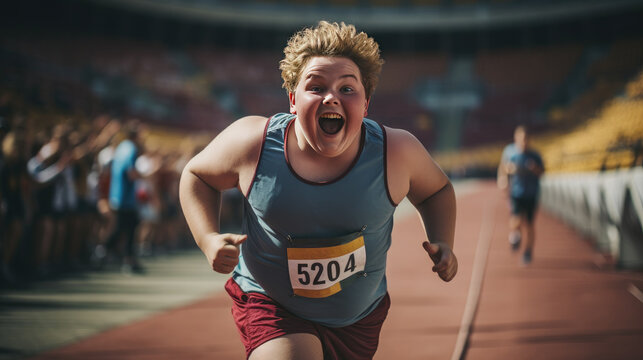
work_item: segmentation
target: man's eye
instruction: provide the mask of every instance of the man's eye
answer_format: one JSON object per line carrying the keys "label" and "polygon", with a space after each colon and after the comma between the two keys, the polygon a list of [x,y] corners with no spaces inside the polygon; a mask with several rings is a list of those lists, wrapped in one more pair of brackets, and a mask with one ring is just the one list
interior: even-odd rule
{"label": "man's eye", "polygon": [[342,90],[342,92],[347,93],[353,92],[354,91],[352,87],[343,87]]}

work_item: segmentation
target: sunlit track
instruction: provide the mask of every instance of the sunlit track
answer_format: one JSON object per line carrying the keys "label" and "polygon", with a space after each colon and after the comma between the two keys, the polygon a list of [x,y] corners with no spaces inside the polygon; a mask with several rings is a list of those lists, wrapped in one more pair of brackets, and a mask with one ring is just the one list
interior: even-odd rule
{"label": "sunlit track", "polygon": [[478,238],[470,284],[463,316],[454,351],[451,360],[461,360],[466,358],[466,353],[470,335],[474,322],[483,285],[489,249],[491,244],[494,229],[498,198],[494,198],[485,208],[483,212],[484,216]]}

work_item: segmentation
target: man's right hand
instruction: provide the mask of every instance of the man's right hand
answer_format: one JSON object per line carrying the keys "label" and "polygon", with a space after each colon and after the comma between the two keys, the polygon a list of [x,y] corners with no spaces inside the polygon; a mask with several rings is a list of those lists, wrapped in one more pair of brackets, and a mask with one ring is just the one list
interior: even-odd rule
{"label": "man's right hand", "polygon": [[219,273],[226,274],[231,273],[238,263],[238,259],[240,251],[239,246],[247,240],[247,235],[235,234],[225,233],[227,234],[212,234],[208,240],[207,238],[208,245],[205,254],[213,270]]}

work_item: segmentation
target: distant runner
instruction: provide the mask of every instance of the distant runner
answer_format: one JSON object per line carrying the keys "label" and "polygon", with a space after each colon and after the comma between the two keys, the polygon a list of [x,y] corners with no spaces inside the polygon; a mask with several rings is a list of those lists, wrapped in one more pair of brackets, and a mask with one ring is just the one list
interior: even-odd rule
{"label": "distant runner", "polygon": [[500,188],[507,189],[510,197],[511,211],[509,240],[512,250],[516,251],[520,250],[522,237],[526,239],[522,261],[526,266],[532,261],[535,236],[534,223],[534,216],[537,208],[539,192],[539,180],[544,171],[544,165],[540,154],[529,146],[529,135],[525,126],[518,126],[514,133],[514,143],[507,145],[504,149],[498,171],[498,184]]}

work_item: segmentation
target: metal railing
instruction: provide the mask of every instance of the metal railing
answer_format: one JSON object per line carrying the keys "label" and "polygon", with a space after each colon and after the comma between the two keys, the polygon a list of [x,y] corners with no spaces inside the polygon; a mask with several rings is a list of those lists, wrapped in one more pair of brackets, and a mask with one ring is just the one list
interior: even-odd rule
{"label": "metal railing", "polygon": [[601,252],[611,255],[615,260],[618,267],[626,269],[643,269],[643,167],[611,171],[553,175],[546,175],[541,181],[541,204],[545,209],[559,217],[594,241],[596,246]]}

